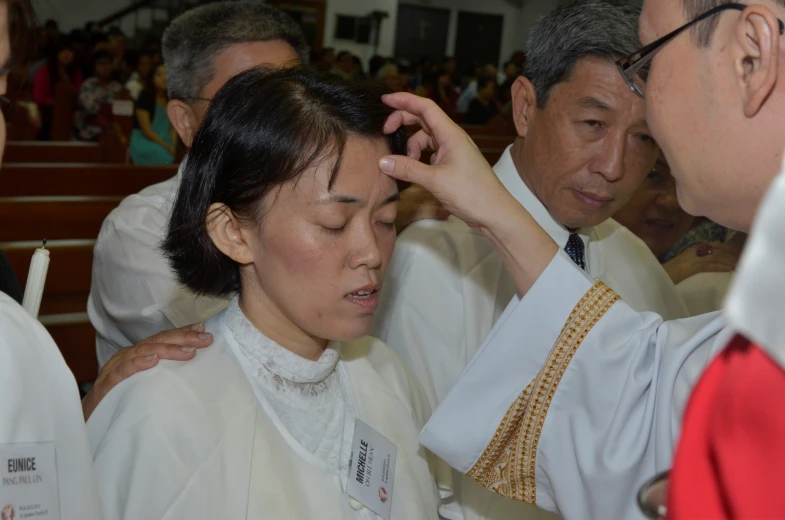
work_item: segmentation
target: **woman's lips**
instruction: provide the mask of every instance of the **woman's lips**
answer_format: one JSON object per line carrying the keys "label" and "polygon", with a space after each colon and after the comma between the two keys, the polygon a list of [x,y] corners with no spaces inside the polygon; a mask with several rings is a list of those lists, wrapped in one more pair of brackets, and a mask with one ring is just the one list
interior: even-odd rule
{"label": "woman's lips", "polygon": [[346,295],[345,298],[351,303],[371,313],[375,311],[378,306],[378,298],[379,290],[375,289],[371,291],[359,291]]}

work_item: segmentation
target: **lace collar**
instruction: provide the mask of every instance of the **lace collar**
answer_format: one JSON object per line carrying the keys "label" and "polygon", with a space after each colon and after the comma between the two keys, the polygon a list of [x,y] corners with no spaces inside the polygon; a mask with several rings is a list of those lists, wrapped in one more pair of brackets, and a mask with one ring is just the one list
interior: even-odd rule
{"label": "lace collar", "polygon": [[234,338],[248,358],[263,366],[276,377],[292,383],[318,383],[323,381],[334,372],[339,358],[339,342],[330,342],[327,348],[317,361],[311,361],[300,356],[283,347],[267,337],[249,321],[239,306],[239,296],[235,295],[226,312],[226,322]]}

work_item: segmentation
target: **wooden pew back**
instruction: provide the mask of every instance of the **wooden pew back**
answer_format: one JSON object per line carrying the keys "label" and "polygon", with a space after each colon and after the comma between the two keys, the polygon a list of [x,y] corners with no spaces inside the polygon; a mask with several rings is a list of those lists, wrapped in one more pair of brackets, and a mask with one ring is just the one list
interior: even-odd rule
{"label": "wooden pew back", "polygon": [[106,216],[118,205],[123,197],[2,197],[0,201],[0,222],[7,223],[0,227],[0,242],[35,240],[93,239],[97,237],[101,225]]}
{"label": "wooden pew back", "polygon": [[[83,313],[87,310],[86,306],[90,288],[93,247],[96,240],[57,240],[47,242],[46,246],[50,253],[50,266],[47,276],[40,312],[41,316],[65,314]],[[36,248],[41,247],[41,243],[34,241],[16,241],[12,242],[0,242],[0,249],[4,251],[23,289],[27,280],[29,265]]]}
{"label": "wooden pew back", "polygon": [[73,164],[68,165],[34,164],[6,164],[0,171],[4,181],[0,185],[0,225],[0,247],[7,255],[22,288],[26,282],[31,257],[46,237],[51,260],[39,317],[58,345],[69,367],[79,382],[93,381],[97,375],[97,361],[95,351],[95,334],[86,312],[91,280],[93,246],[104,219],[119,203],[123,197],[139,191],[148,185],[168,179],[176,173],[176,167],[139,167],[120,165]]}
{"label": "wooden pew back", "polygon": [[74,113],[77,101],[78,93],[70,81],[62,80],[55,85],[54,95],[55,101],[54,103],[51,136],[51,140],[56,141],[70,141],[73,135],[74,121]]}
{"label": "wooden pew back", "polygon": [[76,141],[51,141],[19,140],[7,142],[3,158],[4,163],[104,163],[103,150],[97,143]]}
{"label": "wooden pew back", "polygon": [[53,165],[40,163],[6,163],[0,169],[0,197],[41,196],[124,196],[138,192],[148,186],[162,182],[174,176],[177,172],[177,166],[136,166],[117,164],[89,164],[77,163]]}

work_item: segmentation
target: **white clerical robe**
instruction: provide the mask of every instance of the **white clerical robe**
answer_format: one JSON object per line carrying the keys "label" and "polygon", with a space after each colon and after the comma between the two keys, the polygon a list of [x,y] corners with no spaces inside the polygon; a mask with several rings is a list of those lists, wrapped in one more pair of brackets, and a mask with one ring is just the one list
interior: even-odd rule
{"label": "white clerical robe", "polygon": [[[376,515],[345,495],[345,477],[316,458],[287,430],[286,423],[253,387],[240,361],[242,348],[228,328],[225,310],[207,322],[206,327],[214,336],[214,344],[188,363],[161,362],[158,366],[118,385],[100,404],[88,422],[105,519],[218,518],[224,519],[265,518],[376,519]],[[430,412],[416,380],[392,351],[378,340],[368,337],[341,344],[336,370],[341,370],[350,383],[353,413],[397,446],[397,460],[392,496],[392,519],[438,519],[439,489],[448,496],[450,471],[443,471],[442,485],[437,490],[438,466],[436,459],[418,444],[419,429]]]}
{"label": "white clerical robe", "polygon": [[676,285],[677,290],[691,316],[695,316],[716,311],[722,308],[724,300],[734,276],[733,272],[718,273],[712,272],[703,272],[689,277]]}
{"label": "white clerical robe", "polygon": [[[492,243],[455,217],[445,221],[423,221],[411,225],[400,235],[385,281],[372,332],[400,354],[418,376],[433,407],[438,406],[477,350],[515,293],[515,287]],[[637,311],[653,311],[668,318],[680,318],[688,315],[672,281],[645,244],[625,228],[611,219],[599,225],[578,231],[586,246],[587,277],[601,279],[621,294]],[[485,491],[472,481],[456,478],[456,496],[463,508],[465,517],[479,519],[534,518],[544,514],[532,508],[507,501]],[[571,233],[557,222],[521,179],[508,148],[494,167],[496,174],[510,192],[563,249]],[[536,321],[538,313],[528,317]]]}
{"label": "white clerical robe", "polygon": [[634,501],[637,490],[646,479],[669,468],[684,409],[694,383],[714,355],[734,333],[717,313],[665,323],[658,314],[633,311],[611,288],[586,276],[565,253],[559,252],[523,299],[515,298],[421,434],[421,442],[455,468],[502,495],[560,513],[567,519],[622,519],[643,518]]}
{"label": "white clerical robe", "polygon": [[204,321],[226,307],[230,298],[199,297],[178,283],[160,249],[181,177],[183,162],[177,175],[171,179],[149,187],[124,199],[107,217],[103,223],[94,248],[91,289],[88,304],[88,314],[96,333],[96,348],[98,360],[101,367],[121,348],[132,345],[158,332]]}
{"label": "white clerical robe", "polygon": [[[0,397],[0,456],[7,454],[11,457],[15,447],[32,444],[44,452],[53,449],[56,463],[51,467],[37,467],[37,474],[46,480],[56,480],[56,494],[59,498],[59,519],[99,520],[101,516],[90,452],[77,385],[59,350],[43,326],[7,295],[0,293]],[[15,518],[25,518],[18,508],[24,506],[21,486],[0,481],[0,509],[15,509]],[[57,518],[54,514],[45,518]],[[4,467],[8,461],[2,460]]]}
{"label": "white clerical robe", "polygon": [[772,185],[758,214],[727,301],[727,322],[720,312],[665,323],[656,314],[636,312],[608,287],[589,278],[561,251],[522,299],[515,298],[421,434],[421,442],[459,471],[502,495],[562,513],[566,519],[642,519],[634,498],[644,480],[670,468],[688,397],[705,367],[737,332],[754,341],[785,368],[785,337],[782,261],[785,257],[785,172]]}

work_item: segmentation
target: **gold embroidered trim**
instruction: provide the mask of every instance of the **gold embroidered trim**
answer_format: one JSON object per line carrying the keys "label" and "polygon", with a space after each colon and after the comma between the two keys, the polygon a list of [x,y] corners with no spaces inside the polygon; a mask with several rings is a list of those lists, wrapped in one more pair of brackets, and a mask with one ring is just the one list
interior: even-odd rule
{"label": "gold embroidered trim", "polygon": [[593,327],[620,298],[616,293],[599,280],[581,299],[573,309],[543,367],[508,410],[483,454],[467,474],[481,485],[506,497],[536,505],[536,483],[535,478],[536,456],[540,436],[550,404],[563,375],[577,350]]}

